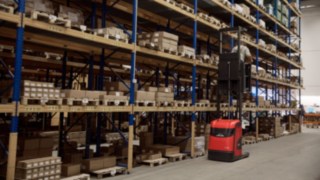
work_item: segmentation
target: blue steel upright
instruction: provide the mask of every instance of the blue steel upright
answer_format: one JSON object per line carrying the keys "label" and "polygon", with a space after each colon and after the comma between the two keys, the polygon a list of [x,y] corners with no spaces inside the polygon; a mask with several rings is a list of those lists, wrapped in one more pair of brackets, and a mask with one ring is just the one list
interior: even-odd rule
{"label": "blue steel upright", "polygon": [[[135,85],[136,81],[135,77],[136,59],[136,49],[134,49],[131,54],[131,59],[130,66],[131,64],[130,77],[130,96],[129,103],[132,108],[135,104]],[[132,150],[133,144],[133,136],[134,116],[134,111],[132,110],[129,114],[129,138],[128,143],[128,171],[129,173],[132,169],[133,154]],[[134,47],[136,46],[137,32],[137,25],[138,5],[138,0],[133,0],[132,3],[133,6],[132,11],[133,9],[132,16],[132,36],[131,40]]]}
{"label": "blue steel upright", "polygon": [[17,11],[20,17],[20,21],[18,22],[18,26],[16,32],[16,44],[14,74],[13,93],[12,100],[15,106],[10,126],[9,149],[8,161],[7,170],[7,175],[6,179],[9,180],[14,179],[17,148],[18,133],[19,119],[19,111],[20,93],[21,84],[22,64],[23,60],[22,59],[23,55],[24,27],[23,21],[25,12],[25,0],[19,0],[18,3],[18,7]]}
{"label": "blue steel upright", "polygon": [[[196,101],[196,64],[193,64],[192,69],[192,107],[195,107]],[[197,21],[195,18],[193,28],[193,47],[196,53],[197,51]],[[191,138],[194,138],[194,124],[196,120],[196,116],[195,111],[192,111],[192,115],[191,119],[192,123],[192,134]],[[198,0],[193,0],[194,6],[194,14],[197,15],[198,11]],[[194,157],[193,150],[191,152],[191,157]],[[193,142],[191,146],[192,147],[193,147],[194,139],[192,139],[191,142]]]}

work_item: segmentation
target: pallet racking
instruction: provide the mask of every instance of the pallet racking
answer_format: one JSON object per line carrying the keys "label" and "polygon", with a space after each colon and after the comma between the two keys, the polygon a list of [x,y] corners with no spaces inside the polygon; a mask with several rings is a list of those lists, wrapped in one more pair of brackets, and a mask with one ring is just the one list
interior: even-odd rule
{"label": "pallet racking", "polygon": [[[240,1],[255,11],[256,22],[250,20],[226,5],[225,1],[215,0],[188,0],[182,1],[194,10],[179,8],[172,0],[165,0],[141,1],[135,0],[111,1],[101,0],[93,1],[84,9],[91,12],[91,28],[96,28],[98,13],[101,20],[101,27],[106,27],[107,19],[117,24],[118,20],[130,27],[132,32],[130,43],[108,39],[75,29],[69,28],[35,20],[25,17],[25,0],[19,0],[17,13],[13,13],[0,11],[0,20],[7,22],[1,29],[2,42],[13,46],[12,39],[16,39],[14,55],[0,51],[2,58],[8,60],[3,63],[11,64],[14,58],[14,68],[8,67],[8,71],[14,70],[14,79],[12,103],[0,105],[0,113],[12,113],[7,177],[14,177],[14,172],[18,134],[19,115],[23,113],[60,113],[60,138],[59,145],[63,146],[62,136],[64,135],[63,126],[65,120],[64,116],[69,113],[98,113],[97,134],[101,133],[102,113],[124,113],[129,114],[128,161],[127,166],[129,173],[132,169],[135,114],[144,112],[153,113],[156,118],[157,113],[164,113],[166,127],[169,113],[191,113],[191,144],[194,145],[195,129],[195,123],[199,117],[198,113],[202,113],[206,116],[206,120],[210,120],[210,113],[216,110],[216,106],[202,107],[196,106],[196,99],[202,97],[209,98],[209,90],[214,84],[213,80],[218,66],[202,63],[196,60],[138,46],[137,41],[137,33],[148,26],[153,29],[161,28],[186,38],[185,43],[191,45],[198,53],[202,50],[201,45],[206,44],[207,53],[215,50],[217,39],[215,35],[221,27],[217,24],[211,23],[201,18],[199,12],[204,12],[221,19],[231,27],[240,25],[249,29],[248,33],[254,37],[256,41],[243,40],[250,48],[255,50],[255,62],[257,75],[252,76],[256,97],[256,105],[259,105],[258,95],[263,95],[275,105],[271,108],[260,107],[252,108],[244,108],[243,110],[249,112],[252,119],[252,113],[268,112],[272,115],[282,112],[288,114],[297,112],[297,108],[282,108],[278,106],[279,103],[291,105],[293,97],[291,92],[297,89],[299,93],[299,104],[301,104],[301,71],[303,67],[301,61],[300,41],[301,27],[298,28],[298,34],[282,24],[274,17],[269,14],[259,5],[259,1],[244,0]],[[98,91],[103,89],[104,76],[112,75],[123,81],[119,74],[130,78],[129,91],[129,106],[92,106],[20,105],[20,87],[22,74],[45,76],[47,80],[53,77],[61,77],[61,88],[64,89],[71,85],[66,83],[75,78],[71,75],[77,68],[79,73],[88,70],[88,89],[94,90],[94,75],[98,77],[96,81]],[[177,94],[181,93],[179,87],[189,88],[192,102],[190,107],[158,107],[136,106],[134,92],[136,86],[142,87],[151,79],[155,79],[156,87],[163,81],[167,87],[171,82],[175,85]],[[38,52],[54,48],[54,52],[63,52],[62,61],[56,62],[24,53],[24,48],[37,48]],[[285,57],[259,46],[260,37],[266,38],[269,43],[273,43],[276,47],[278,52],[283,52]],[[301,25],[301,13],[286,0],[281,1],[289,7],[289,19],[296,18]],[[272,72],[273,78],[258,76],[258,70],[260,66],[266,67],[266,70]],[[290,79],[294,70],[298,71],[299,83],[294,84],[277,78]],[[138,72],[138,66],[145,67],[151,67],[155,71],[150,74]],[[110,63],[130,65],[130,71],[125,71],[121,68],[112,67]],[[265,20],[270,31],[259,26],[260,19]],[[201,87],[205,87],[206,95],[199,96]],[[299,49],[292,46],[293,41],[299,41]],[[34,70],[35,67],[47,69],[41,72]],[[99,155],[100,141],[97,137],[97,149]],[[87,139],[86,154],[89,153],[89,141]],[[177,71],[176,76],[170,75],[169,71]],[[155,117],[154,130],[157,131],[157,122]],[[68,57],[75,57],[76,61],[69,61]],[[292,57],[298,57],[298,61],[293,61]],[[87,131],[87,137],[91,137],[91,133]],[[68,0],[67,5],[74,5]],[[87,118],[88,125],[92,118]],[[50,68],[58,71],[50,72]],[[159,75],[162,69],[164,75]],[[229,2],[234,5],[235,0]],[[232,39],[237,37],[231,34]],[[137,81],[146,81],[142,84]],[[164,131],[165,138],[168,132]],[[234,44],[230,42],[230,48]],[[194,156],[193,150],[190,156]],[[109,9],[111,15],[107,14]],[[109,61],[108,66],[105,61]],[[236,111],[232,107],[231,111]]]}

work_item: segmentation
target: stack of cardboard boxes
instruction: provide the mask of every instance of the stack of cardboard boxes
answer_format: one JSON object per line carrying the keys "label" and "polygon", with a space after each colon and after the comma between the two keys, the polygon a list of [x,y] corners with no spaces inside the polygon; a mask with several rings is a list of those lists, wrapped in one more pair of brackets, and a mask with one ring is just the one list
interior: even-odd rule
{"label": "stack of cardboard boxes", "polygon": [[79,145],[84,145],[86,141],[86,132],[84,131],[81,131],[77,132],[70,132],[68,133],[66,139],[67,137],[68,142],[75,142]]}
{"label": "stack of cardboard boxes", "polygon": [[60,179],[61,173],[61,161],[60,157],[43,157],[45,158],[40,158],[21,161],[17,162],[15,179]]}
{"label": "stack of cardboard boxes", "polygon": [[263,118],[259,118],[258,122],[259,128],[258,126],[259,132],[259,134],[268,134],[274,137],[278,137],[282,135],[284,131],[284,130],[281,123],[281,118],[279,117],[267,117]]}
{"label": "stack of cardboard boxes", "polygon": [[34,138],[30,139],[25,139],[18,143],[21,145],[19,146],[22,154],[22,157],[19,158],[20,160],[36,158],[51,156],[52,154],[53,149],[54,145],[54,142],[52,138]]}
{"label": "stack of cardboard boxes", "polygon": [[[282,1],[276,0],[264,0],[265,6],[267,7],[268,13],[273,14],[278,20],[279,21],[285,26],[289,28],[289,18],[288,20],[289,14],[289,9]],[[275,12],[274,8],[277,7],[277,9]],[[276,11],[276,15],[275,13]]]}
{"label": "stack of cardboard boxes", "polygon": [[179,38],[178,36],[167,32],[161,31],[157,32],[151,33],[143,33],[138,35],[138,42],[139,46],[154,48],[158,49],[162,51],[177,52],[178,48],[178,44]]}
{"label": "stack of cardboard boxes", "polygon": [[156,93],[155,98],[157,102],[173,102],[174,100],[174,93],[172,92],[172,88],[168,87],[158,87]]}
{"label": "stack of cardboard boxes", "polygon": [[71,25],[74,27],[80,27],[84,25],[84,16],[82,11],[78,9],[73,8],[61,5],[59,7],[58,17],[65,19],[67,19],[71,21]]}
{"label": "stack of cardboard boxes", "polygon": [[89,173],[93,171],[110,168],[116,166],[116,158],[115,156],[112,156],[108,157],[100,157],[83,160],[81,166],[82,171],[86,173]]}
{"label": "stack of cardboard boxes", "polygon": [[22,90],[22,97],[33,99],[41,99],[45,100],[56,99],[60,99],[61,97],[61,93],[59,88],[55,88],[54,85],[54,83],[41,82],[25,80],[22,85],[23,85]]}
{"label": "stack of cardboard boxes", "polygon": [[52,15],[54,15],[54,9],[52,1],[48,0],[27,0],[25,3],[25,8],[26,14],[30,14],[34,11],[36,11],[46,13]]}
{"label": "stack of cardboard boxes", "polygon": [[106,28],[95,29],[94,32],[94,33],[100,36],[103,36],[107,38],[112,38],[118,40],[125,41],[123,42],[128,42],[129,40],[129,35],[125,33],[122,29],[114,27],[108,27]]}
{"label": "stack of cardboard boxes", "polygon": [[179,45],[181,46],[178,46],[178,53],[179,55],[193,59],[195,58],[196,53],[194,48],[183,45]]}

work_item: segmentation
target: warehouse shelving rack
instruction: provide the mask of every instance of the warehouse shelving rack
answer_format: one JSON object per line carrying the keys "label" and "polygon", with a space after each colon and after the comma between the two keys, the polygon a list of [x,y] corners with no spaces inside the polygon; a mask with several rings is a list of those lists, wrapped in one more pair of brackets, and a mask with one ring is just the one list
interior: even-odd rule
{"label": "warehouse shelving rack", "polygon": [[[123,1],[97,1],[93,3],[91,8],[92,28],[96,28],[97,5],[101,5],[101,16],[102,22],[101,27],[106,27],[107,6],[121,12],[128,13],[131,18],[132,42],[128,44],[123,42],[104,38],[80,31],[29,19],[25,17],[24,0],[19,0],[17,14],[12,14],[0,11],[0,19],[10,24],[1,28],[1,37],[16,39],[16,48],[15,55],[9,55],[1,52],[1,57],[15,60],[12,104],[0,104],[0,113],[12,113],[7,178],[14,177],[14,171],[16,155],[15,151],[17,146],[19,113],[60,113],[60,125],[65,121],[64,114],[69,113],[107,113],[123,112],[129,114],[128,163],[127,167],[130,172],[132,168],[133,146],[135,114],[145,112],[191,112],[191,141],[194,145],[196,113],[203,112],[207,114],[216,110],[216,106],[202,107],[196,107],[197,87],[197,80],[201,79],[206,80],[205,86],[208,90],[215,83],[209,83],[208,79],[213,79],[218,66],[204,64],[194,60],[138,46],[136,40],[138,30],[138,18],[166,27],[170,30],[192,37],[191,43],[194,48],[200,50],[199,46],[205,42],[211,46],[216,45],[217,39],[210,35],[217,31],[221,28],[206,21],[199,17],[198,12],[203,11],[214,14],[216,9],[222,10],[224,15],[229,14],[231,18],[231,26],[235,26],[239,21],[242,26],[248,26],[254,29],[253,33],[257,39],[255,43],[247,40],[243,40],[249,47],[255,49],[255,63],[258,68],[261,64],[260,57],[265,57],[267,62],[272,63],[272,72],[275,77],[280,76],[280,67],[284,67],[285,77],[290,78],[292,69],[299,69],[299,86],[273,79],[257,76],[253,76],[256,95],[261,95],[260,89],[265,88],[262,93],[269,99],[269,86],[272,86],[271,100],[275,103],[283,101],[291,105],[291,89],[299,89],[299,104],[301,104],[301,64],[290,60],[292,55],[298,55],[301,63],[300,41],[301,27],[299,29],[299,35],[284,26],[273,17],[269,15],[258,5],[258,1],[254,2],[247,0],[243,1],[256,11],[257,23],[250,21],[218,0],[186,1],[194,8],[194,13],[185,11],[164,0],[144,1],[133,0]],[[45,75],[62,77],[62,88],[66,88],[67,71],[72,71],[71,67],[89,70],[89,89],[94,89],[93,84],[94,74],[98,74],[97,89],[101,91],[103,84],[103,75],[115,73],[130,75],[130,106],[100,106],[96,107],[86,106],[63,106],[21,105],[19,101],[20,95],[21,73],[27,73],[34,74],[39,72],[22,69],[22,60],[29,62],[42,63],[62,68],[62,73],[49,73]],[[159,83],[159,79],[166,81],[168,86],[169,72],[160,77],[159,68],[166,69],[173,69],[177,71],[184,71],[192,75],[191,80],[178,78],[182,82],[192,85],[191,91],[192,107],[149,107],[135,106],[134,90],[138,83],[136,65],[147,64],[152,67],[154,61],[149,59],[155,59],[168,62],[175,65],[169,68],[168,64],[162,63],[153,75]],[[23,54],[24,42],[26,47],[32,47],[36,44],[40,44],[66,51],[61,63],[52,63],[47,60]],[[258,41],[261,35],[268,38],[275,43],[278,49],[288,51],[288,57],[281,56],[259,46]],[[87,65],[68,61],[68,51],[76,51],[89,56]],[[130,71],[124,72],[120,69],[106,67],[105,60],[111,57],[123,63],[131,66]],[[244,108],[244,111],[255,112],[267,111],[272,112],[285,112],[289,113],[298,110],[294,108],[282,108],[278,107],[268,108]],[[260,16],[274,23],[274,33],[259,27]],[[301,13],[293,7],[287,0],[283,0],[290,9],[290,16],[297,16],[301,25]],[[291,44],[293,36],[299,39],[299,49],[294,48]],[[280,39],[277,32],[282,32],[288,36],[287,41]],[[161,11],[166,11],[171,13],[160,13],[155,15],[150,8],[155,8]],[[280,100],[280,89],[285,89],[287,96]],[[97,132],[100,133],[101,115],[99,115]],[[13,25],[18,25],[16,33],[13,33]],[[97,148],[99,153],[100,140],[97,138]],[[47,48],[38,46],[39,50],[44,50]],[[180,20],[171,17],[185,17]],[[145,73],[146,82],[150,77]],[[178,82],[174,77],[170,81]],[[59,146],[63,146],[62,138]],[[93,64],[98,59],[98,65]],[[212,51],[210,47],[207,47],[208,51]],[[193,151],[190,156],[195,156]],[[258,97],[255,101],[258,105]],[[236,110],[232,107],[231,112]],[[88,145],[86,150],[88,154]],[[231,3],[236,3],[232,0]],[[234,35],[229,35],[234,38]]]}

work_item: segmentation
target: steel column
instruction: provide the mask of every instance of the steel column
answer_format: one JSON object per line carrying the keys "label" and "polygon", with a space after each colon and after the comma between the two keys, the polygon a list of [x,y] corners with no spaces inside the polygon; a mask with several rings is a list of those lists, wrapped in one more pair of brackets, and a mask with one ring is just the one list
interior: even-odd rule
{"label": "steel column", "polygon": [[7,174],[7,178],[5,179],[9,180],[14,179],[15,171],[16,158],[17,148],[18,133],[19,119],[19,113],[18,109],[20,98],[21,77],[22,71],[23,56],[24,30],[24,26],[23,21],[25,13],[25,0],[19,0],[18,5],[18,10],[20,21],[18,22],[18,26],[16,32],[16,42],[15,67],[14,74],[13,93],[12,100],[15,106],[14,112],[12,116],[12,120],[10,126],[9,147],[8,151],[9,151],[8,159]]}

